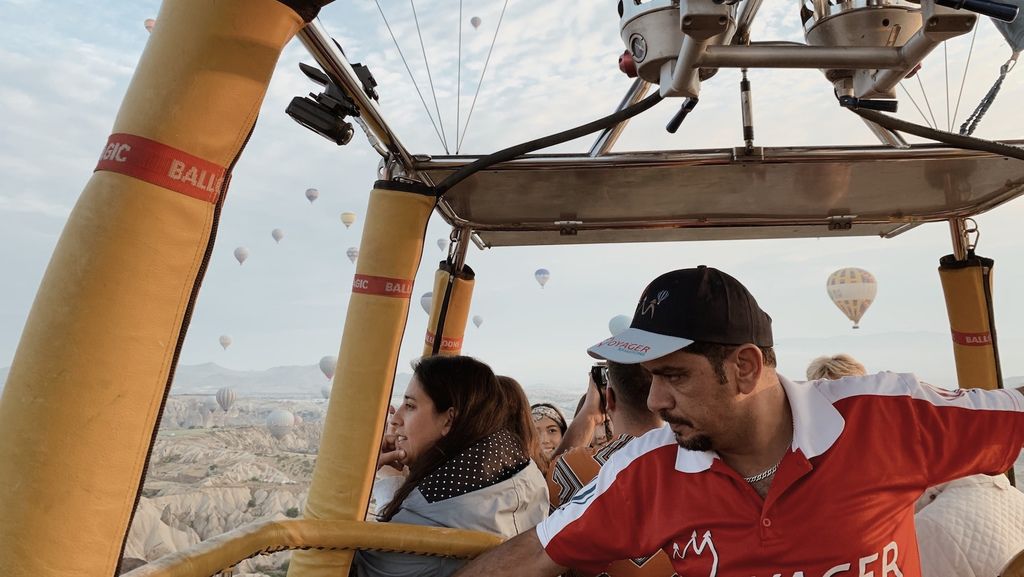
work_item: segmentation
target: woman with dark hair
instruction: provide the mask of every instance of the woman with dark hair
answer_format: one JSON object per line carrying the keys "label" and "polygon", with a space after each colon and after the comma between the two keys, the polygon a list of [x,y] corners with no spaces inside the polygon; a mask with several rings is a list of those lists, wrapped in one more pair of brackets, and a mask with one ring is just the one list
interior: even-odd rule
{"label": "woman with dark hair", "polygon": [[511,377],[499,375],[498,380],[500,385],[505,388],[510,400],[510,404],[515,405],[510,407],[514,413],[519,413],[518,422],[515,426],[518,433],[526,442],[531,459],[540,466],[544,459],[533,422],[531,408],[526,394],[520,383]]}
{"label": "woman with dark hair", "polygon": [[[467,356],[423,358],[414,368],[414,375],[408,385],[401,405],[390,420],[394,433],[385,436],[378,466],[395,466],[406,471],[394,495],[377,515],[381,521],[485,531],[509,538],[536,525],[548,513],[546,479],[531,459],[532,435],[520,389],[502,384],[487,365]],[[459,560],[360,550],[353,561],[353,575],[360,577],[448,576],[465,563]]]}

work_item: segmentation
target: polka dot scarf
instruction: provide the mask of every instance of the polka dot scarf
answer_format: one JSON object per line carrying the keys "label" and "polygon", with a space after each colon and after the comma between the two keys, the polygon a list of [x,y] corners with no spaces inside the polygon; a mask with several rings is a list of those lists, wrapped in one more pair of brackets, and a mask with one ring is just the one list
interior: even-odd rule
{"label": "polka dot scarf", "polygon": [[418,488],[428,503],[433,503],[458,496],[488,487],[510,478],[523,469],[529,464],[529,458],[524,456],[519,441],[508,430],[501,430],[477,442],[443,464],[423,479]]}

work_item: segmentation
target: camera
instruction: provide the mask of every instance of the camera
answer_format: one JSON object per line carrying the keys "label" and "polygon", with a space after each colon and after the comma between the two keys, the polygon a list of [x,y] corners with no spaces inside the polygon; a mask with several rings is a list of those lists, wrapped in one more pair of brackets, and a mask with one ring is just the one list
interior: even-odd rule
{"label": "camera", "polygon": [[591,368],[591,377],[595,383],[601,394],[603,401],[604,394],[604,390],[607,386],[608,382],[607,365],[603,363],[596,363]]}

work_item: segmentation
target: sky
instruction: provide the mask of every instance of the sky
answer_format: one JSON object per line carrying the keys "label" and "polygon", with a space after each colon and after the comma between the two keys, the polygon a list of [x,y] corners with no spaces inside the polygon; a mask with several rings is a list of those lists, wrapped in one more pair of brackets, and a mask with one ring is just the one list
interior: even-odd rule
{"label": "sky", "polygon": [[[468,327],[463,351],[528,384],[583,386],[591,360],[584,350],[608,335],[608,319],[631,312],[646,282],[668,270],[704,264],[717,267],[742,280],[773,319],[781,372],[797,378],[814,355],[847,352],[860,358],[871,370],[910,370],[938,384],[955,385],[948,325],[936,269],[940,257],[952,251],[947,226],[923,225],[896,238],[810,239],[470,249],[467,261],[478,275],[471,313],[485,318],[481,328]],[[234,172],[212,257],[179,362],[186,364],[215,363],[238,370],[312,364],[339,349],[354,268],[344,253],[359,244],[366,205],[380,159],[360,132],[348,146],[339,147],[299,126],[283,113],[290,99],[316,89],[298,72],[298,62],[313,62],[297,39],[284,48],[253,136]],[[0,272],[0,367],[10,365],[35,294],[58,237],[96,163],[130,79],[149,38],[142,22],[160,11],[156,0],[42,3],[38,0],[0,0]],[[462,153],[483,154],[580,124],[612,112],[631,83],[615,65],[622,50],[614,1],[509,0],[461,146]],[[464,127],[505,1],[464,1],[461,58],[458,3],[451,0],[415,1],[430,77],[409,1],[379,1],[417,83],[412,82],[373,0],[344,0],[325,7],[320,19],[353,61],[367,64],[379,84],[380,108],[400,139],[414,153],[445,153],[417,93],[417,87],[436,117],[433,93],[453,152],[458,114]],[[830,87],[819,71],[752,70],[756,144],[767,146],[875,144],[859,119],[836,106]],[[614,150],[695,149],[742,146],[737,70],[723,70],[703,86],[701,104],[674,136],[663,130],[679,101],[665,101],[630,123]],[[1024,375],[1024,304],[1014,297],[1024,292],[1019,225],[1024,207],[1019,199],[977,218],[981,232],[978,253],[997,259],[995,297],[1005,376]],[[991,24],[983,20],[971,52],[971,35],[953,40],[926,60],[921,82],[938,123],[946,125],[947,92],[953,109],[970,50],[970,64],[954,124],[958,125],[986,92],[1010,52]],[[825,280],[832,271],[849,265],[871,270],[879,281],[878,297],[856,332],[826,296]],[[436,214],[428,230],[400,359],[400,370],[420,354],[427,317],[418,304],[444,254],[434,244],[450,230]],[[1008,140],[1024,135],[1024,117],[1017,108],[1024,95],[1024,76],[1012,74],[975,135]],[[755,40],[803,40],[796,6],[790,2],[766,1],[752,31]],[[922,118],[901,91],[901,117],[920,123]],[[557,146],[556,152],[587,151],[591,137]],[[231,253],[240,245],[250,249],[251,257],[240,267]],[[360,219],[348,230],[339,219],[341,211],[356,212]],[[541,266],[552,273],[543,290],[532,275]],[[914,81],[906,86],[926,113],[920,88]],[[303,192],[313,186],[321,192],[318,201],[309,204]],[[234,343],[224,351],[217,341],[229,334]],[[279,244],[270,235],[276,227],[286,234]],[[471,16],[481,17],[479,30],[468,25]]]}

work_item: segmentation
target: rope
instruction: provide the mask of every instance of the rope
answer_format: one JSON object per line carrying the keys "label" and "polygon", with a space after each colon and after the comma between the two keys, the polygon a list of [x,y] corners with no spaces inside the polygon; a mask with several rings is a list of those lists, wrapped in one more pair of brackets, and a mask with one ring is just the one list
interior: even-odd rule
{"label": "rope", "polygon": [[379,0],[374,0],[393,41],[419,97],[424,107],[439,139],[445,148],[446,144],[437,126],[426,102],[418,86],[405,57],[401,50],[396,38],[382,9]]}
{"label": "rope", "polygon": [[972,113],[961,126],[959,133],[966,136],[972,135],[979,123],[993,103],[1001,88],[1003,82],[1008,72],[1014,68],[1020,53],[1015,51],[1009,60],[1000,67],[1000,73],[998,78],[985,96]]}
{"label": "rope", "polygon": [[458,154],[467,132],[470,121],[482,84],[493,50],[499,32],[501,27],[502,21],[508,5],[509,0],[505,0],[496,28],[494,36],[485,61],[471,107],[467,116],[467,121],[462,133],[461,137],[457,138],[456,149],[456,154]]}
{"label": "rope", "polygon": [[417,14],[415,7],[414,0],[410,0],[410,2],[419,39],[426,69],[429,83],[436,110],[444,147],[446,154],[449,152],[447,145],[446,135],[444,131],[443,120],[440,112],[435,89],[432,80],[432,76],[430,70]]}

